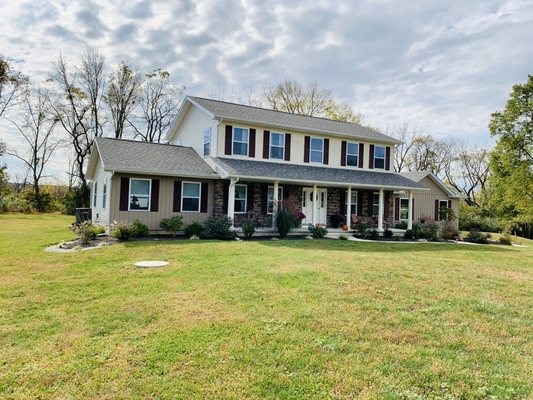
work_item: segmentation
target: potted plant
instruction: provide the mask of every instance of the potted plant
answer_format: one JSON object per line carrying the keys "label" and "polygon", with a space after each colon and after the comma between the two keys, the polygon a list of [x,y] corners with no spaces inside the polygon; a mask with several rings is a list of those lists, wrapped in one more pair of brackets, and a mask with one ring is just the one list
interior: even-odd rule
{"label": "potted plant", "polygon": [[347,231],[349,228],[347,224],[343,224],[345,225],[342,225],[342,229],[343,231]]}

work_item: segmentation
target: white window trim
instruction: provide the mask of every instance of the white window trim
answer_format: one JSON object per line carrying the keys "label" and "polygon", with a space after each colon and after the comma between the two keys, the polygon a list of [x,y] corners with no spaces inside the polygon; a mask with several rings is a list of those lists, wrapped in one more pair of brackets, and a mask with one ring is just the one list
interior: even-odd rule
{"label": "white window trim", "polygon": [[[347,167],[352,168],[359,168],[359,153],[360,143],[354,142],[347,142],[346,146],[346,150],[345,163]],[[348,162],[348,157],[349,155],[358,157],[357,158],[357,162],[356,165],[349,165]],[[348,152],[349,144],[353,144],[357,145],[357,154],[350,153]]]}
{"label": "white window trim", "polygon": [[442,221],[444,219],[442,219],[440,214],[441,210],[441,204],[444,203],[446,204],[446,209],[448,209],[448,199],[438,199],[439,203],[438,212],[438,221]]}
{"label": "white window trim", "polygon": [[[269,151],[269,158],[272,159],[276,160],[280,160],[280,161],[285,159],[285,141],[286,137],[285,133],[275,132],[270,132],[270,137],[269,144],[270,142]],[[282,146],[274,145],[272,144],[273,142],[272,138],[274,133],[275,134],[280,135],[283,137],[283,142]],[[280,148],[281,146],[282,150],[282,157],[280,158],[276,158],[272,157],[272,149],[273,147]]]}
{"label": "white window trim", "polygon": [[[245,127],[233,126],[232,129],[232,156],[243,157],[248,157],[249,153],[250,153],[249,149],[250,133],[250,129]],[[235,138],[235,131],[236,127],[238,129],[242,129],[247,131],[247,140],[246,142],[240,141],[236,141]],[[240,143],[246,143],[246,154],[235,154],[234,150],[234,146],[235,142]]]}
{"label": "white window trim", "polygon": [[[211,152],[211,128],[206,128],[204,130],[203,156],[209,156]],[[208,146],[207,150],[208,150],[206,153],[206,145]],[[208,138],[207,142],[206,139],[206,138]]]}
{"label": "white window trim", "polygon": [[93,208],[96,208],[97,206],[97,193],[98,183],[96,180],[93,185]]}
{"label": "white window trim", "polygon": [[[271,188],[272,188],[272,196],[274,193],[274,186],[268,186],[267,195],[267,215],[271,215],[274,213],[268,211],[269,207],[268,206],[269,202],[269,198],[268,195]],[[279,201],[283,199],[283,188],[282,186],[278,186],[278,192],[282,192],[280,193],[278,193],[278,202],[281,208],[281,202]],[[272,197],[272,201],[273,203],[273,199]],[[281,193],[281,197],[280,195]]]}
{"label": "white window trim", "polygon": [[[381,146],[375,145],[374,150],[374,159],[373,161],[374,165],[374,169],[380,169],[385,170],[386,168],[386,146]],[[384,156],[382,157],[377,157],[376,154],[376,148],[378,148],[379,147],[384,149]],[[376,167],[376,159],[384,160],[383,161],[383,168],[379,167]]]}
{"label": "white window trim", "polygon": [[352,197],[355,197],[355,202],[351,202],[351,206],[354,206],[355,204],[355,213],[352,213],[351,212],[347,207],[348,199],[348,192],[346,189],[345,194],[345,202],[344,206],[346,209],[346,213],[348,213],[350,214],[350,218],[353,214],[355,214],[355,216],[358,216],[357,212],[358,204],[358,191],[356,190],[352,190],[351,193]]}
{"label": "white window trim", "polygon": [[[130,178],[129,188],[128,205],[128,211],[137,212],[149,212],[151,208],[151,197],[152,185],[152,181],[151,179],[139,178]],[[136,209],[131,209],[131,199],[132,195],[140,196],[144,197],[147,195],[132,194],[131,190],[132,186],[132,182],[133,180],[146,181],[150,182],[149,183],[148,204],[148,206],[146,210]]]}
{"label": "white window trim", "polygon": [[[318,137],[310,137],[309,146],[309,161],[310,163],[319,164],[323,164],[324,162],[324,138]],[[312,161],[312,154],[313,152],[312,143],[313,139],[316,139],[321,141],[322,142],[321,157],[321,161],[319,162],[316,161]],[[315,150],[313,151],[318,151],[319,150]]]}
{"label": "white window trim", "polygon": [[105,209],[106,209],[107,193],[107,183],[105,179],[104,181],[102,191],[102,208]]}
{"label": "white window trim", "polygon": [[[181,212],[186,213],[196,213],[200,212],[201,206],[201,182],[189,181],[182,181],[181,196]],[[183,201],[185,198],[191,198],[193,199],[197,197],[185,196],[184,195],[184,184],[194,184],[199,186],[198,206],[198,210],[184,210],[183,205]]]}
{"label": "white window trim", "polygon": [[[233,202],[242,201],[244,200],[244,211],[240,212],[234,211],[234,214],[245,214],[247,213],[248,203],[247,205],[248,195],[248,185],[246,184],[235,184],[235,193],[238,186],[239,187],[240,186],[245,187],[245,192],[244,199],[237,199],[236,195]],[[234,210],[236,209],[234,204]]]}
{"label": "white window trim", "polygon": [[[399,198],[399,208],[398,213],[399,221],[405,221],[407,222],[409,218],[409,198],[401,197],[403,198]],[[403,219],[401,217],[402,205],[401,207],[402,200],[406,200],[407,202],[407,218]]]}

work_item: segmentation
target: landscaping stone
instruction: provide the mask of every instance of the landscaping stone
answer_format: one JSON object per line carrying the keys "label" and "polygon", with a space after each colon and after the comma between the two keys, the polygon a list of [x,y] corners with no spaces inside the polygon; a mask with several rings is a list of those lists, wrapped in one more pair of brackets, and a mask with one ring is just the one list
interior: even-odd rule
{"label": "landscaping stone", "polygon": [[156,268],[163,267],[169,265],[169,263],[165,261],[141,261],[134,264],[134,265],[139,268]]}

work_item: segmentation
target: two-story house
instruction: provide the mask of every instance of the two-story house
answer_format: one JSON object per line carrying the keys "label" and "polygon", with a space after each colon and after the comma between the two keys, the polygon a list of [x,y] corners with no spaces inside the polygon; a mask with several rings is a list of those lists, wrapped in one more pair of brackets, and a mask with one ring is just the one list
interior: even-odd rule
{"label": "two-story house", "polygon": [[91,197],[92,217],[95,222],[108,226],[114,221],[141,221],[154,231],[159,230],[160,219],[181,214],[185,224],[203,221],[211,216],[228,215],[237,228],[245,218],[253,219],[258,227],[271,228],[277,207],[290,207],[304,214],[303,224],[328,224],[332,215],[342,215],[349,226],[357,219],[373,221],[379,231],[402,220],[410,227],[414,218],[438,221],[448,207],[458,213],[459,198],[432,174],[401,174],[393,172],[392,161],[398,140],[361,125],[299,115],[196,97],[186,97],[167,136],[168,145],[97,137],[86,174],[92,181]]}

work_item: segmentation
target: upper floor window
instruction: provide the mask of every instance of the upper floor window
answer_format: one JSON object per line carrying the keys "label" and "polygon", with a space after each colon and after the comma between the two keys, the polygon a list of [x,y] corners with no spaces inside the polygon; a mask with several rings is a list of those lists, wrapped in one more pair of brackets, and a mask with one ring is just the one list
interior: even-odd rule
{"label": "upper floor window", "polygon": [[181,210],[185,212],[200,212],[200,192],[201,184],[198,182],[182,182],[182,206]]}
{"label": "upper floor window", "polygon": [[94,182],[93,189],[93,207],[96,207],[97,205],[97,182]]}
{"label": "upper floor window", "polygon": [[236,186],[235,184],[235,193],[234,212],[237,213],[245,213],[247,209],[247,185],[242,185],[237,184]]}
{"label": "upper floor window", "polygon": [[132,178],[130,181],[129,206],[129,210],[140,211],[148,211],[150,208],[150,202],[151,180],[147,179],[136,179]]}
{"label": "upper floor window", "polygon": [[102,208],[106,209],[106,205],[107,189],[107,185],[105,181],[104,180],[102,195]]}
{"label": "upper floor window", "polygon": [[204,156],[208,156],[210,153],[210,148],[211,134],[211,130],[210,128],[206,128],[204,131],[204,145],[203,152]]}
{"label": "upper floor window", "polygon": [[243,128],[233,127],[233,149],[232,154],[237,155],[241,155],[246,156],[248,155],[249,137],[249,128]]}
{"label": "upper floor window", "polygon": [[357,167],[359,164],[358,165],[359,149],[359,144],[357,143],[347,143],[346,152],[346,165],[351,166]]}
{"label": "upper floor window", "polygon": [[310,143],[310,161],[314,163],[318,163],[323,164],[324,142],[322,138],[311,138]]}
{"label": "upper floor window", "polygon": [[270,158],[275,159],[284,159],[285,136],[283,133],[271,132],[270,145]]}
{"label": "upper floor window", "polygon": [[384,146],[375,146],[374,151],[374,168],[377,169],[385,169],[385,153],[386,151]]}
{"label": "upper floor window", "polygon": [[[268,189],[267,202],[267,211],[268,215],[273,213],[274,205],[274,187],[269,185]],[[281,199],[283,199],[283,189],[282,187],[278,187],[278,205],[281,209],[282,202],[281,204]]]}

